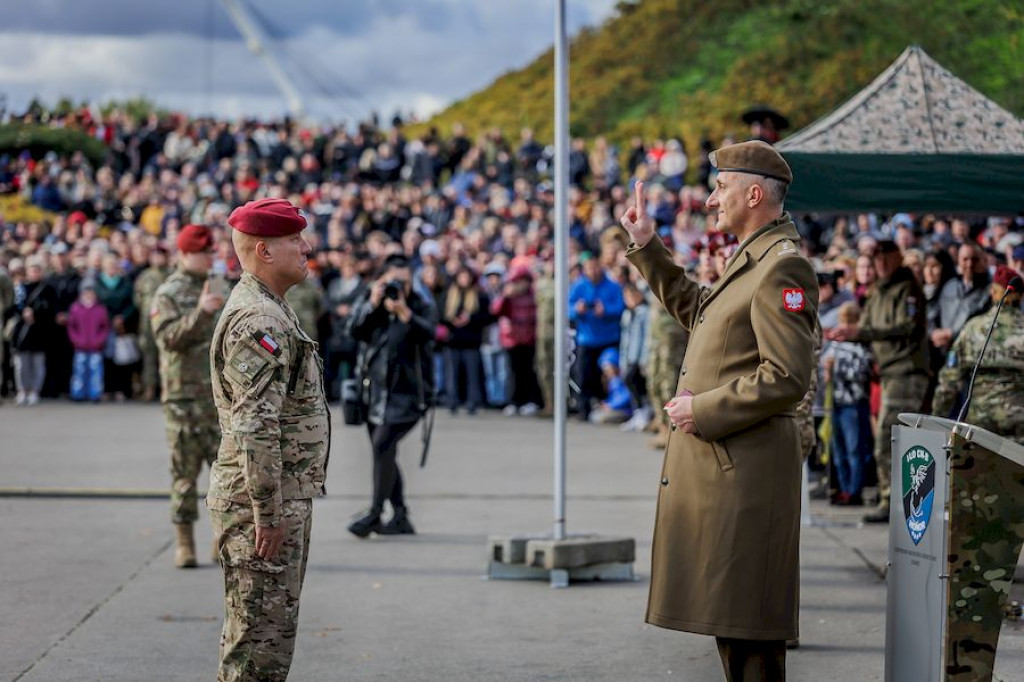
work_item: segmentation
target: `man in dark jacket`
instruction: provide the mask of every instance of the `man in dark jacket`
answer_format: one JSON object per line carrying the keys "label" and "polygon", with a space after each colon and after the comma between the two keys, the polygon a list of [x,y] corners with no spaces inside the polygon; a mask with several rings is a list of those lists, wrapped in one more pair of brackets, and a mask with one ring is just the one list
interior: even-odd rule
{"label": "man in dark jacket", "polygon": [[11,342],[13,353],[18,405],[34,405],[38,403],[46,372],[46,359],[45,352],[53,332],[56,300],[53,289],[43,278],[43,267],[41,259],[36,255],[26,260],[24,295],[16,304],[16,313],[19,318],[13,331]]}
{"label": "man in dark jacket", "polygon": [[868,297],[859,326],[840,325],[827,335],[828,340],[870,342],[879,367],[881,378],[882,398],[875,441],[875,455],[879,487],[878,507],[864,516],[864,521],[870,523],[887,523],[889,518],[891,479],[891,430],[898,422],[898,415],[903,412],[918,413],[922,411],[928,384],[929,366],[924,295],[911,270],[901,265],[903,258],[898,246],[891,240],[878,241],[873,260],[879,278]]}
{"label": "man in dark jacket", "polygon": [[943,287],[939,295],[939,327],[931,332],[932,343],[941,350],[946,351],[969,319],[987,310],[991,302],[989,294],[990,277],[986,268],[985,260],[977,246],[970,244],[964,244],[959,248],[957,256],[957,266],[960,277],[950,279]]}
{"label": "man in dark jacket", "polygon": [[[432,343],[438,319],[433,303],[423,298],[413,290],[411,265],[403,255],[392,255],[385,261],[382,274],[372,285],[367,294],[357,302],[352,312],[350,324],[351,335],[360,342],[357,376],[367,410],[367,425],[374,457],[373,476],[373,496],[370,509],[349,525],[348,530],[359,538],[366,538],[372,531],[381,534],[414,534],[404,497],[402,477],[397,462],[397,445],[425,413],[432,399]],[[385,500],[390,502],[394,515],[386,524],[381,521]]]}

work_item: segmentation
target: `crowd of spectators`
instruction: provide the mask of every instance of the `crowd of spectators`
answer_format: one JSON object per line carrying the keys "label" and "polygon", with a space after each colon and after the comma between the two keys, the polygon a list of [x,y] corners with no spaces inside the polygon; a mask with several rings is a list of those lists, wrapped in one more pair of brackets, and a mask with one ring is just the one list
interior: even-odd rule
{"label": "crowd of spectators", "polygon": [[[107,157],[95,164],[83,153],[35,155],[27,151],[0,156],[0,195],[14,195],[46,212],[38,221],[0,217],[0,304],[3,308],[5,357],[2,391],[26,406],[48,396],[90,400],[156,397],[141,384],[140,370],[152,348],[130,340],[145,333],[145,299],[134,284],[147,268],[163,267],[182,225],[207,224],[217,237],[217,269],[230,279],[239,275],[225,220],[234,207],[260,197],[284,197],[306,211],[313,250],[309,281],[289,295],[305,328],[321,343],[332,398],[353,367],[355,346],[345,331],[347,316],[385,256],[403,252],[413,264],[417,288],[439,311],[435,380],[447,408],[472,414],[486,406],[528,416],[549,407],[542,375],[535,372],[539,350],[537,288],[553,271],[553,217],[552,151],[525,128],[514,141],[495,129],[472,137],[460,126],[409,137],[399,120],[386,127],[367,121],[352,129],[310,126],[288,121],[232,121],[154,114],[137,121],[117,109],[103,116],[84,109],[28,122],[80,130],[104,142]],[[690,159],[682,139],[634,140],[623,151],[599,138],[573,140],[569,164],[570,318],[575,331],[579,414],[600,413],[594,421],[620,421],[638,413],[650,417],[644,386],[644,364],[652,338],[645,330],[650,295],[624,259],[625,235],[617,225],[638,179],[648,183],[649,213],[657,219],[661,237],[700,282],[712,285],[736,248],[703,207],[713,175],[707,154],[722,141],[703,140]],[[870,255],[879,239],[894,239],[927,293],[929,328],[936,364],[963,323],[987,304],[985,284],[996,263],[1024,266],[1021,219],[896,214],[890,215],[795,216],[805,249],[822,274],[822,327],[836,326],[844,303],[864,304],[875,277]]]}

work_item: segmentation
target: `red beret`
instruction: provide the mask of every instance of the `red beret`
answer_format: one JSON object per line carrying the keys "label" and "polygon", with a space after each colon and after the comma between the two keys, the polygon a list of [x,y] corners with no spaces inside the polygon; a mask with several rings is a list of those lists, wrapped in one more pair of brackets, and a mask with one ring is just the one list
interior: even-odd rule
{"label": "red beret", "polygon": [[68,224],[72,225],[81,224],[85,223],[88,219],[86,214],[81,211],[74,211],[68,216],[67,220]]}
{"label": "red beret", "polygon": [[238,231],[255,236],[268,237],[288,236],[302,231],[307,225],[306,220],[295,206],[286,200],[268,198],[249,202],[233,211],[228,219],[229,225]]}
{"label": "red beret", "polygon": [[190,224],[185,226],[179,231],[176,242],[178,250],[183,253],[192,253],[203,252],[213,247],[213,235],[207,227],[193,224]]}
{"label": "red beret", "polygon": [[1021,276],[1014,270],[1004,265],[1000,265],[996,270],[993,282],[1005,288],[1009,286],[1012,279]]}

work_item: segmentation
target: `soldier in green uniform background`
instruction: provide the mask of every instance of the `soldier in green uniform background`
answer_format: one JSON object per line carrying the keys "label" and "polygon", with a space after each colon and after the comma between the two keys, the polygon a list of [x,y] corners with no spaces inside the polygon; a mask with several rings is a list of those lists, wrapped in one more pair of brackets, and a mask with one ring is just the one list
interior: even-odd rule
{"label": "soldier in green uniform background", "polygon": [[230,295],[215,331],[210,355],[213,377],[213,394],[222,430],[220,448],[210,476],[209,506],[225,584],[225,618],[221,636],[219,682],[246,680],[286,680],[296,640],[300,596],[309,552],[313,496],[323,495],[330,439],[330,421],[323,381],[323,367],[315,344],[301,328],[297,317],[284,298],[288,289],[306,279],[310,247],[301,234],[307,223],[296,208],[283,199],[263,199],[246,204],[231,213],[232,240],[245,273]]}
{"label": "soldier in green uniform background", "polygon": [[893,240],[880,240],[872,257],[879,278],[866,301],[860,326],[840,325],[827,334],[829,340],[871,342],[872,351],[878,363],[881,377],[882,399],[875,442],[875,456],[878,476],[879,500],[877,508],[864,516],[863,521],[870,523],[887,523],[889,518],[891,483],[891,430],[898,422],[898,415],[904,412],[919,413],[923,410],[929,377],[929,351],[926,330],[926,315],[924,294],[912,271],[902,265],[903,256]]}
{"label": "soldier in green uniform background", "polygon": [[211,465],[216,456],[220,435],[211,387],[209,350],[218,313],[224,302],[222,296],[210,291],[208,276],[213,260],[213,238],[207,227],[187,224],[178,234],[179,265],[177,269],[154,293],[148,316],[159,352],[160,371],[167,440],[171,453],[171,516],[176,529],[175,565],[180,568],[196,567],[193,525],[198,518],[197,497],[197,480],[204,462]]}
{"label": "soldier in green uniform background", "polygon": [[[136,278],[134,286],[134,296],[137,309],[144,312],[150,310],[153,298],[157,288],[171,275],[171,269],[168,265],[168,255],[164,246],[156,246],[149,253],[149,266]],[[142,361],[141,379],[143,388],[143,400],[148,402],[157,399],[160,379],[158,366],[159,362],[157,345],[149,318],[144,314],[139,321],[138,340]]]}
{"label": "soldier in green uniform background", "polygon": [[[970,407],[964,421],[1024,445],[1024,314],[1020,307],[1022,295],[1018,289],[1007,294],[975,382]],[[994,306],[989,311],[969,320],[954,341],[945,366],[939,373],[939,380],[933,403],[934,415],[956,418],[952,412],[959,411],[959,399],[963,398],[973,369],[978,359],[996,311],[996,304],[1003,296],[1011,280],[1019,276],[1017,272],[1000,265],[990,288]]]}
{"label": "soldier in green uniform background", "polygon": [[648,326],[649,355],[646,370],[648,392],[657,425],[657,433],[650,442],[651,446],[656,449],[664,449],[667,445],[670,424],[667,416],[662,409],[675,395],[679,379],[679,373],[686,348],[688,333],[672,316],[667,313],[661,303],[653,296],[649,296],[650,308],[650,316]]}
{"label": "soldier in green uniform background", "polygon": [[286,300],[298,318],[302,330],[315,342],[319,342],[318,323],[324,311],[323,292],[319,284],[319,274],[310,266],[309,275],[303,281],[289,289],[286,295]]}
{"label": "soldier in green uniform background", "polygon": [[546,416],[552,415],[554,410],[554,396],[555,308],[556,290],[553,275],[554,262],[549,260],[544,262],[542,275],[534,282],[534,293],[537,306],[536,353],[535,363],[537,377],[543,394],[544,406],[542,414]]}

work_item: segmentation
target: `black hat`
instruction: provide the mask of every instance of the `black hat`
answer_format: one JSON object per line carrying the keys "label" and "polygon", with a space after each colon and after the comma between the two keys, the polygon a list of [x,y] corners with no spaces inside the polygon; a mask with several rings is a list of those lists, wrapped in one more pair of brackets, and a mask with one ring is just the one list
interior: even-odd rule
{"label": "black hat", "polygon": [[781,114],[772,108],[764,105],[757,105],[746,110],[742,115],[742,121],[748,125],[756,122],[771,121],[776,131],[781,131],[790,128],[789,121]]}
{"label": "black hat", "polygon": [[877,242],[873,255],[880,255],[892,253],[900,253],[900,247],[891,239],[882,239]]}

